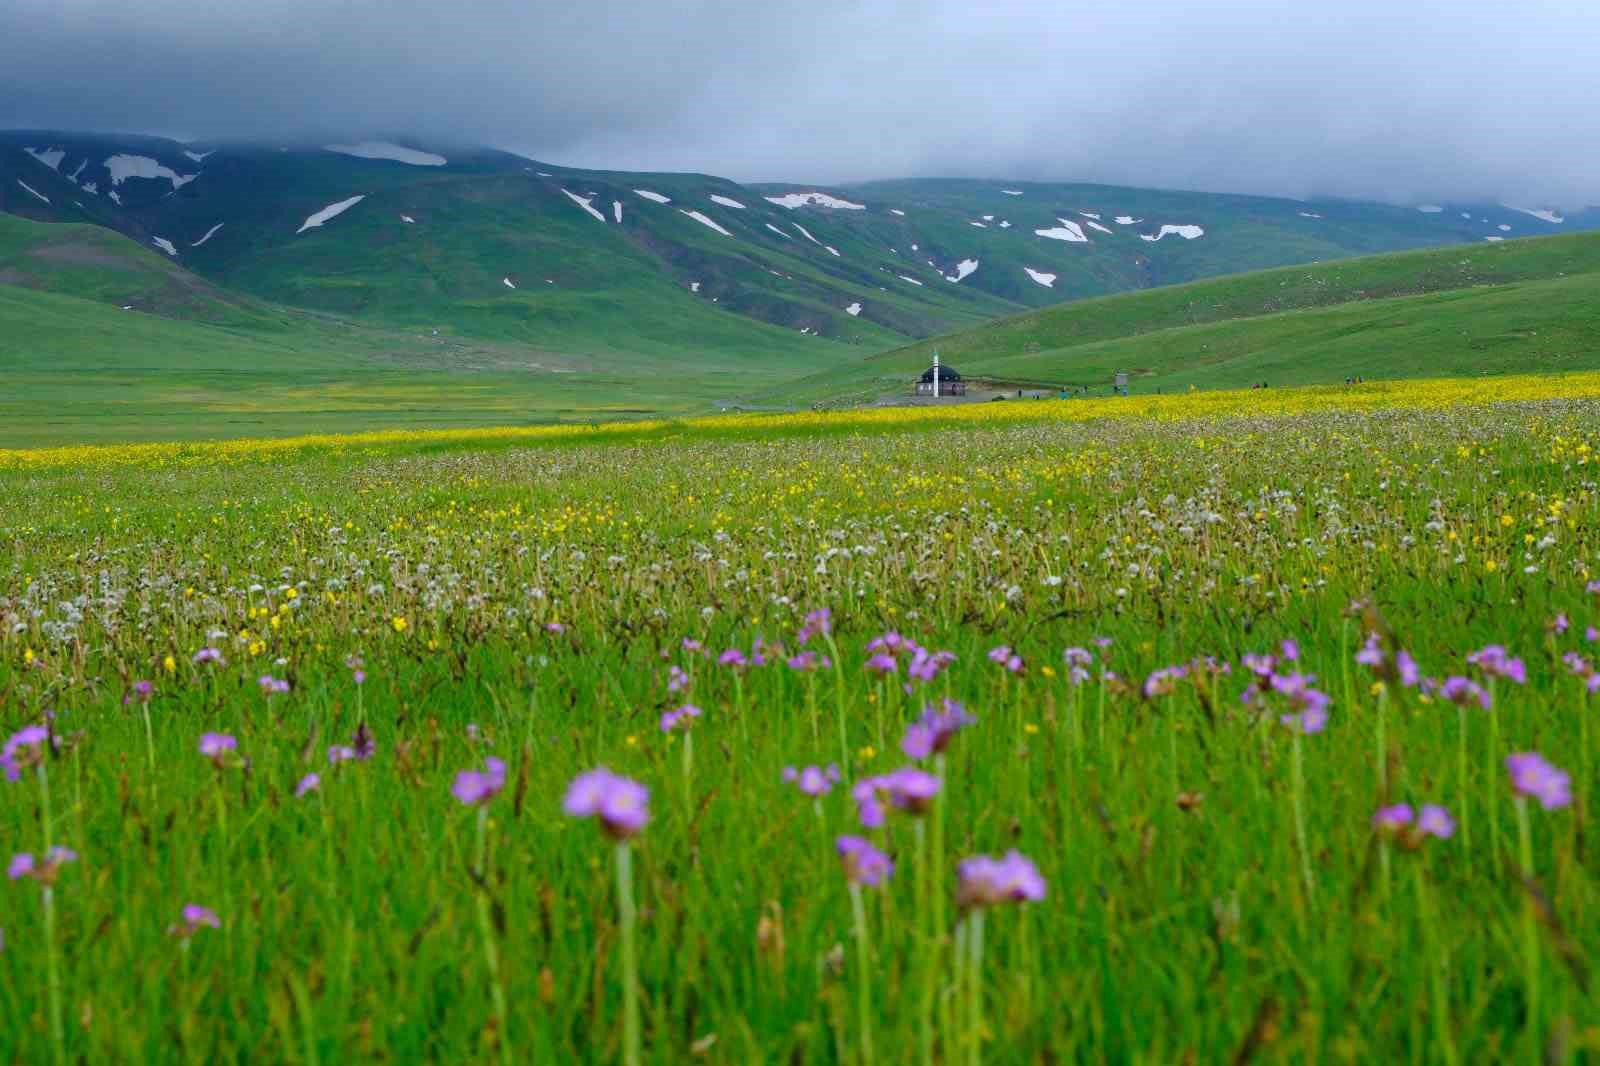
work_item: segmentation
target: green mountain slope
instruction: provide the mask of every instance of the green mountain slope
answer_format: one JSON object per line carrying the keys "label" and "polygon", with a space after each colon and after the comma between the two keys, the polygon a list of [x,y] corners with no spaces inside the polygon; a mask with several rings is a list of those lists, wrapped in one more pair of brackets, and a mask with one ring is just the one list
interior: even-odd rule
{"label": "green mountain slope", "polygon": [[[696,350],[742,353],[773,342],[773,329],[838,345],[837,360],[1071,299],[1277,265],[1419,246],[1499,239],[1600,224],[1600,213],[1536,215],[1499,206],[1451,205],[1434,210],[1361,203],[1321,203],[1085,185],[912,179],[832,189],[806,184],[741,185],[708,175],[628,173],[561,168],[478,147],[367,145],[358,156],[316,145],[188,145],[157,139],[51,131],[0,132],[0,211],[43,221],[85,221],[117,230],[219,284],[270,300],[402,328],[577,354],[673,356]],[[788,361],[792,347],[779,344],[774,361]]]}
{"label": "green mountain slope", "polygon": [[856,402],[906,392],[937,349],[943,361],[977,382],[999,388],[1106,388],[1117,371],[1129,371],[1134,389],[1327,382],[1351,376],[1390,377],[1569,369],[1600,366],[1600,234],[1575,235],[1367,257],[1324,264],[1264,271],[1058,306],[896,349],[785,386],[761,398],[768,403]]}

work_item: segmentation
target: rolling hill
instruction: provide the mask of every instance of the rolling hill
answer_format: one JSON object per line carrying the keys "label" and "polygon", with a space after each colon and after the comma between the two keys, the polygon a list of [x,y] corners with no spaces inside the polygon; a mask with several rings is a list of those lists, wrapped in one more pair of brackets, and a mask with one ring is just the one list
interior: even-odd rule
{"label": "rolling hill", "polygon": [[926,179],[826,188],[804,183],[745,186],[708,175],[627,173],[563,168],[484,148],[371,142],[307,145],[186,144],[154,138],[47,131],[0,133],[0,211],[48,222],[87,222],[118,231],[219,286],[268,300],[410,330],[600,357],[610,354],[675,357],[696,349],[742,352],[771,347],[776,361],[789,358],[777,332],[841,344],[840,359],[1068,300],[1280,265],[1422,246],[1488,240],[1600,225],[1600,211],[1572,215],[1480,205],[1397,206],[1142,190],[1107,186]]}
{"label": "rolling hill", "polygon": [[991,391],[1078,389],[1106,392],[1118,371],[1126,371],[1135,390],[1336,382],[1350,376],[1381,378],[1583,369],[1600,366],[1600,234],[1582,234],[1383,255],[1238,275],[1061,305],[894,349],[789,384],[759,399],[792,403],[867,403],[885,395],[902,397],[938,350],[944,362]]}

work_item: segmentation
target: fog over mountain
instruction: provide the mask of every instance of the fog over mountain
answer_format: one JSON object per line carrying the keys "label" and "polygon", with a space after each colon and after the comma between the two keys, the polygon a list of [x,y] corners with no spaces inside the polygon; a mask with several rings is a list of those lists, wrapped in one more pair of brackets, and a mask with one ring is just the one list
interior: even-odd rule
{"label": "fog over mountain", "polygon": [[1393,200],[1490,199],[1574,207],[1600,202],[1600,149],[1594,101],[1600,88],[1600,7],[1577,0],[1528,0],[1514,9],[1485,1],[1358,0],[1292,5],[1256,0],[1201,5],[1172,0],[1082,8],[1041,0],[813,0],[804,4],[683,0],[677,3],[360,0],[331,4],[306,0],[10,0],[0,8],[0,126],[117,130],[211,139],[332,137],[384,133],[481,142],[558,163],[640,170],[696,170],[747,180],[846,181],[908,175],[1001,176],[1305,196],[1333,195]]}

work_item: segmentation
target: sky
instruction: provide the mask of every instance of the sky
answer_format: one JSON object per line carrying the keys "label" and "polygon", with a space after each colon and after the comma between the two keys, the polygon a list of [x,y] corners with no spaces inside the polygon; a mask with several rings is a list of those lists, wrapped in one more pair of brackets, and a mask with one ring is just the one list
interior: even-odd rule
{"label": "sky", "polygon": [[886,177],[957,176],[1108,183],[1305,197],[1338,196],[1403,202],[1492,199],[1573,209],[1600,201],[1600,4],[1592,0],[1231,0],[1136,0],[1088,5],[1063,0],[437,0],[6,0],[0,3],[0,127],[143,132],[198,139],[356,138],[381,133],[483,143],[563,165],[705,172],[737,179],[840,183]]}

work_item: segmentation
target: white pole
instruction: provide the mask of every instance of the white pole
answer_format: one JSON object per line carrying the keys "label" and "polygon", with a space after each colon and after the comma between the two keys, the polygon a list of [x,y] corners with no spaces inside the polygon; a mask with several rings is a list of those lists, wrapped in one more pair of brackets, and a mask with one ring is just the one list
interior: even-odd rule
{"label": "white pole", "polygon": [[940,377],[939,372],[940,367],[938,354],[935,350],[933,357],[933,395],[936,399],[940,393],[939,382]]}

